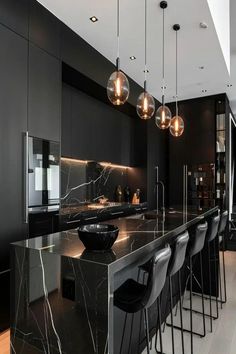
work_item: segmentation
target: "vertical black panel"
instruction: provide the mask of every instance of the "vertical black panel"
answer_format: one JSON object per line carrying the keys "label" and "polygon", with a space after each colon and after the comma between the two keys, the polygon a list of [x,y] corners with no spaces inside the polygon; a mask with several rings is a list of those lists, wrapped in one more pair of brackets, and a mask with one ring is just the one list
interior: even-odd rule
{"label": "vertical black panel", "polygon": [[61,108],[61,65],[60,61],[46,53],[46,52],[30,43],[29,70],[29,113],[28,122],[30,135],[48,140],[60,141]]}
{"label": "vertical black panel", "polygon": [[63,84],[62,89],[62,102],[61,133],[61,153],[63,157],[71,157],[71,130],[72,108],[72,91],[71,87],[65,84]]}
{"label": "vertical black panel", "polygon": [[34,0],[29,0],[30,4],[29,31],[29,39],[35,44],[41,48],[45,50],[51,54],[59,58],[60,56],[60,20],[58,19],[51,13],[36,1]]}
{"label": "vertical black panel", "polygon": [[27,38],[28,38],[28,0],[1,0],[0,3],[0,23],[4,24],[5,25],[17,33]]}
{"label": "vertical black panel", "polygon": [[0,26],[0,42],[4,48],[0,57],[1,76],[0,85],[0,139],[1,143],[0,156],[1,173],[0,174],[0,193],[1,197],[0,210],[1,219],[0,228],[0,272],[9,268],[9,243],[25,238],[27,234],[27,230],[23,222],[23,207],[24,203],[23,182],[23,134],[27,129],[27,41],[13,32],[7,29],[3,26]]}
{"label": "vertical black panel", "polygon": [[[156,208],[156,193],[155,189],[156,175],[156,171],[155,167],[158,166],[159,168],[159,180],[163,181],[165,185],[166,197],[165,203],[167,206],[167,197],[168,183],[167,185],[168,177],[168,137],[169,131],[163,131],[158,128],[157,127],[154,119],[147,122],[147,158],[147,182],[148,202],[149,208],[152,209]],[[161,200],[161,194],[162,192],[160,188],[159,196],[159,200]]]}

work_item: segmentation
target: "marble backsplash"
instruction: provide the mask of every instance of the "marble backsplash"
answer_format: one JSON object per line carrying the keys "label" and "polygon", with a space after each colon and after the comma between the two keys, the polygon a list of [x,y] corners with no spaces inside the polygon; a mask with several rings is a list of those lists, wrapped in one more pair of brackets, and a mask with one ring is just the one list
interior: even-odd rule
{"label": "marble backsplash", "polygon": [[131,187],[131,198],[135,191],[129,184],[129,170],[134,170],[131,168],[101,164],[94,161],[88,161],[90,162],[68,159],[61,159],[61,208],[76,205],[82,205],[88,203],[94,203],[101,197],[105,197],[111,202],[117,201],[116,192],[117,186],[120,185],[123,193],[122,200],[124,202],[124,190],[127,186]]}

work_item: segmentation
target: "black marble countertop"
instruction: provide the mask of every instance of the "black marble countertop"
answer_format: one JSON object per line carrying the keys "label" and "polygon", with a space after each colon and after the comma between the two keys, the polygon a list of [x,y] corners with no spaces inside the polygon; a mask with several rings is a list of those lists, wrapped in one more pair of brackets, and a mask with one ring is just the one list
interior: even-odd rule
{"label": "black marble countertop", "polygon": [[118,271],[127,265],[138,261],[145,254],[150,254],[158,247],[172,240],[177,235],[182,232],[187,228],[195,224],[211,214],[217,211],[217,207],[209,209],[200,212],[193,209],[189,208],[187,213],[181,210],[176,208],[174,212],[166,211],[165,218],[161,215],[157,218],[155,213],[151,213],[155,219],[150,218],[150,212],[147,220],[145,214],[133,215],[129,217],[109,220],[107,223],[118,226],[120,230],[119,235],[111,251],[101,253],[86,251],[78,236],[77,230],[75,229],[60,232],[53,234],[14,243],[14,245],[42,251],[78,259],[82,261],[98,263],[110,267],[111,271]]}

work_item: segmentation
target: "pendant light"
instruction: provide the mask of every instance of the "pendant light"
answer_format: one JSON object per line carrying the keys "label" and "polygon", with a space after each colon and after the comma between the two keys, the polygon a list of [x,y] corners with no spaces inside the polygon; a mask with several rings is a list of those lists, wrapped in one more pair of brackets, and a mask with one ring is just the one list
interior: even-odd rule
{"label": "pendant light", "polygon": [[129,96],[129,92],[130,90],[129,86],[129,82],[126,76],[120,69],[120,56],[119,52],[120,48],[119,38],[120,34],[120,0],[117,0],[117,52],[116,67],[116,71],[112,73],[108,81],[107,86],[107,95],[109,99],[113,105],[123,105],[127,100]]}
{"label": "pendant light", "polygon": [[147,66],[147,0],[145,0],[145,58],[144,79],[144,90],[139,96],[137,101],[137,105],[136,107],[137,113],[141,119],[147,120],[151,118],[153,115],[155,111],[155,103],[154,99],[147,91],[147,71],[148,73]]}
{"label": "pendant light", "polygon": [[175,24],[173,27],[174,31],[176,31],[176,115],[172,118],[170,128],[170,132],[174,137],[178,137],[182,135],[184,131],[184,122],[182,118],[182,117],[179,116],[178,107],[178,31],[180,30],[180,26],[179,24]]}
{"label": "pendant light", "polygon": [[167,1],[161,1],[160,6],[162,10],[163,8],[163,36],[162,40],[163,40],[162,46],[163,44],[162,51],[162,104],[157,110],[155,116],[155,122],[158,128],[163,129],[167,129],[170,127],[172,115],[170,110],[165,104],[165,88],[166,90],[165,83],[165,9],[166,9],[168,5]]}

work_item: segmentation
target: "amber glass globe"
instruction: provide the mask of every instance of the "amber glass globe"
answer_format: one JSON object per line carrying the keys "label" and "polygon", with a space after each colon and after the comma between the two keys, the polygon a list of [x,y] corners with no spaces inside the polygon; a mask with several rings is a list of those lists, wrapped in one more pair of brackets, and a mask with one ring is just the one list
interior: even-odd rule
{"label": "amber glass globe", "polygon": [[170,130],[171,134],[175,137],[178,137],[182,135],[184,131],[184,123],[183,119],[179,116],[174,116],[171,121]]}
{"label": "amber glass globe", "polygon": [[172,115],[170,110],[167,106],[163,105],[161,105],[157,110],[155,116],[155,122],[158,128],[163,129],[167,129],[170,127]]}
{"label": "amber glass globe", "polygon": [[137,105],[136,107],[137,113],[141,119],[147,120],[151,118],[154,114],[155,110],[155,103],[154,99],[148,92],[144,91],[139,96],[137,101]]}
{"label": "amber glass globe", "polygon": [[123,105],[127,100],[129,96],[129,82],[127,78],[124,73],[119,70],[112,73],[108,81],[107,88],[107,94],[109,99],[113,105]]}

